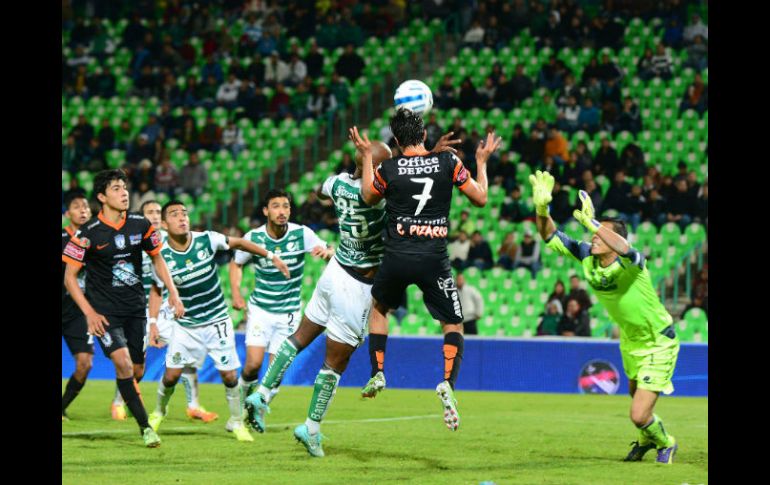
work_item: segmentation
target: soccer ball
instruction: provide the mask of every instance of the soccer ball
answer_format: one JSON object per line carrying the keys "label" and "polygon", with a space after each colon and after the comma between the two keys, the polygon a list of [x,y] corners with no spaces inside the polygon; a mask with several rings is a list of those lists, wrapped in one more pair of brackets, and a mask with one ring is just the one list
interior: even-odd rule
{"label": "soccer ball", "polygon": [[394,102],[396,109],[401,108],[405,108],[417,113],[423,115],[430,111],[433,105],[433,99],[431,90],[424,82],[417,80],[408,80],[399,85],[394,96]]}

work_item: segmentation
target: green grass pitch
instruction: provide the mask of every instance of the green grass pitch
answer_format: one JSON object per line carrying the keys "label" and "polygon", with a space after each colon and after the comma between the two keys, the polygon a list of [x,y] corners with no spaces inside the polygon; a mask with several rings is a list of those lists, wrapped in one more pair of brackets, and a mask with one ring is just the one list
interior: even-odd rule
{"label": "green grass pitch", "polygon": [[[109,407],[115,385],[112,381],[90,381],[67,411],[72,420],[62,423],[62,484],[315,484],[404,483],[427,484],[478,484],[486,480],[500,484],[704,484],[708,482],[708,398],[662,397],[655,410],[681,445],[673,466],[656,465],[654,451],[649,452],[642,463],[621,462],[638,434],[628,419],[629,396],[538,394],[457,391],[461,430],[451,433],[442,422],[440,403],[432,390],[388,390],[373,400],[360,400],[357,388],[340,388],[323,425],[325,458],[311,458],[291,434],[294,426],[304,421],[311,394],[310,387],[284,387],[274,401],[266,434],[253,433],[254,443],[239,443],[223,429],[228,416],[223,385],[201,384],[201,403],[221,417],[209,425],[186,419],[184,389],[179,385],[171,402],[169,415],[159,429],[163,445],[157,449],[145,449],[133,418],[119,423],[110,420]],[[157,383],[143,382],[140,389],[149,411],[155,407]]]}

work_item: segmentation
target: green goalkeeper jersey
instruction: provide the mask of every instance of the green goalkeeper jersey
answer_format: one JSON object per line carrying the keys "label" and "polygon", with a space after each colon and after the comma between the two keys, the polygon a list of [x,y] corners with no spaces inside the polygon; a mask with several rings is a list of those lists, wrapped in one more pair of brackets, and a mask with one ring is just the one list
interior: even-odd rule
{"label": "green goalkeeper jersey", "polygon": [[582,264],[583,273],[588,283],[593,289],[599,301],[606,309],[611,319],[619,325],[621,332],[621,347],[629,348],[640,347],[652,344],[656,339],[658,334],[672,323],[672,318],[660,301],[652,283],[650,275],[645,263],[645,257],[637,250],[630,248],[628,253],[620,256],[606,268],[601,267],[599,259],[590,254],[591,247],[589,243],[576,241],[559,230],[546,241],[547,246],[561,254],[572,257]]}

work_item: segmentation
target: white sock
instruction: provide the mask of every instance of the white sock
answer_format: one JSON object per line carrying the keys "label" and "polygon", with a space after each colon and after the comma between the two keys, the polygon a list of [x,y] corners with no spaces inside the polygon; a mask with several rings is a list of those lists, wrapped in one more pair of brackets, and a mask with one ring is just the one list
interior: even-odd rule
{"label": "white sock", "polygon": [[187,408],[196,409],[200,407],[198,396],[199,396],[199,389],[196,369],[191,367],[184,367],[180,379],[180,380],[184,387],[187,399]]}
{"label": "white sock", "polygon": [[157,393],[158,397],[155,411],[163,415],[167,414],[167,406],[169,401],[175,390],[175,386],[167,387],[163,384],[162,378],[158,383],[158,388]]}
{"label": "white sock", "polygon": [[257,390],[263,397],[267,402],[267,400],[271,393],[271,390],[267,387],[261,384],[260,384]]}
{"label": "white sock", "polygon": [[270,390],[269,389],[269,393],[266,397],[266,401],[269,405],[275,397],[279,392],[281,387],[277,387],[277,388]]}
{"label": "white sock", "polygon": [[120,393],[119,389],[116,387],[115,391],[115,395],[113,400],[113,404],[120,406],[124,405],[125,403],[121,394]]}
{"label": "white sock", "polygon": [[320,422],[315,421],[307,417],[305,423],[308,429],[309,433],[309,434],[314,435],[319,433],[320,431]]}
{"label": "white sock", "polygon": [[236,386],[230,387],[225,386],[226,396],[231,417],[232,420],[242,420],[242,410],[240,402],[240,388],[237,384]]}

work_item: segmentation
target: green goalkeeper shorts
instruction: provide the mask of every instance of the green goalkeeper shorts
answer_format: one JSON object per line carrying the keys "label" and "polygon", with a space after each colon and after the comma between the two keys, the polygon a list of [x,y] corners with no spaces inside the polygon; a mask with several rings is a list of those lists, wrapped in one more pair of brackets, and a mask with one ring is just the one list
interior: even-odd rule
{"label": "green goalkeeper shorts", "polygon": [[[657,335],[654,342],[649,342],[641,345],[635,344],[621,347],[621,354],[625,373],[629,380],[635,380],[638,388],[656,392],[662,392],[667,395],[672,393],[674,389],[672,378],[680,347],[679,339],[675,336],[670,337],[662,333]],[[667,331],[668,335],[673,335],[673,326]]]}

